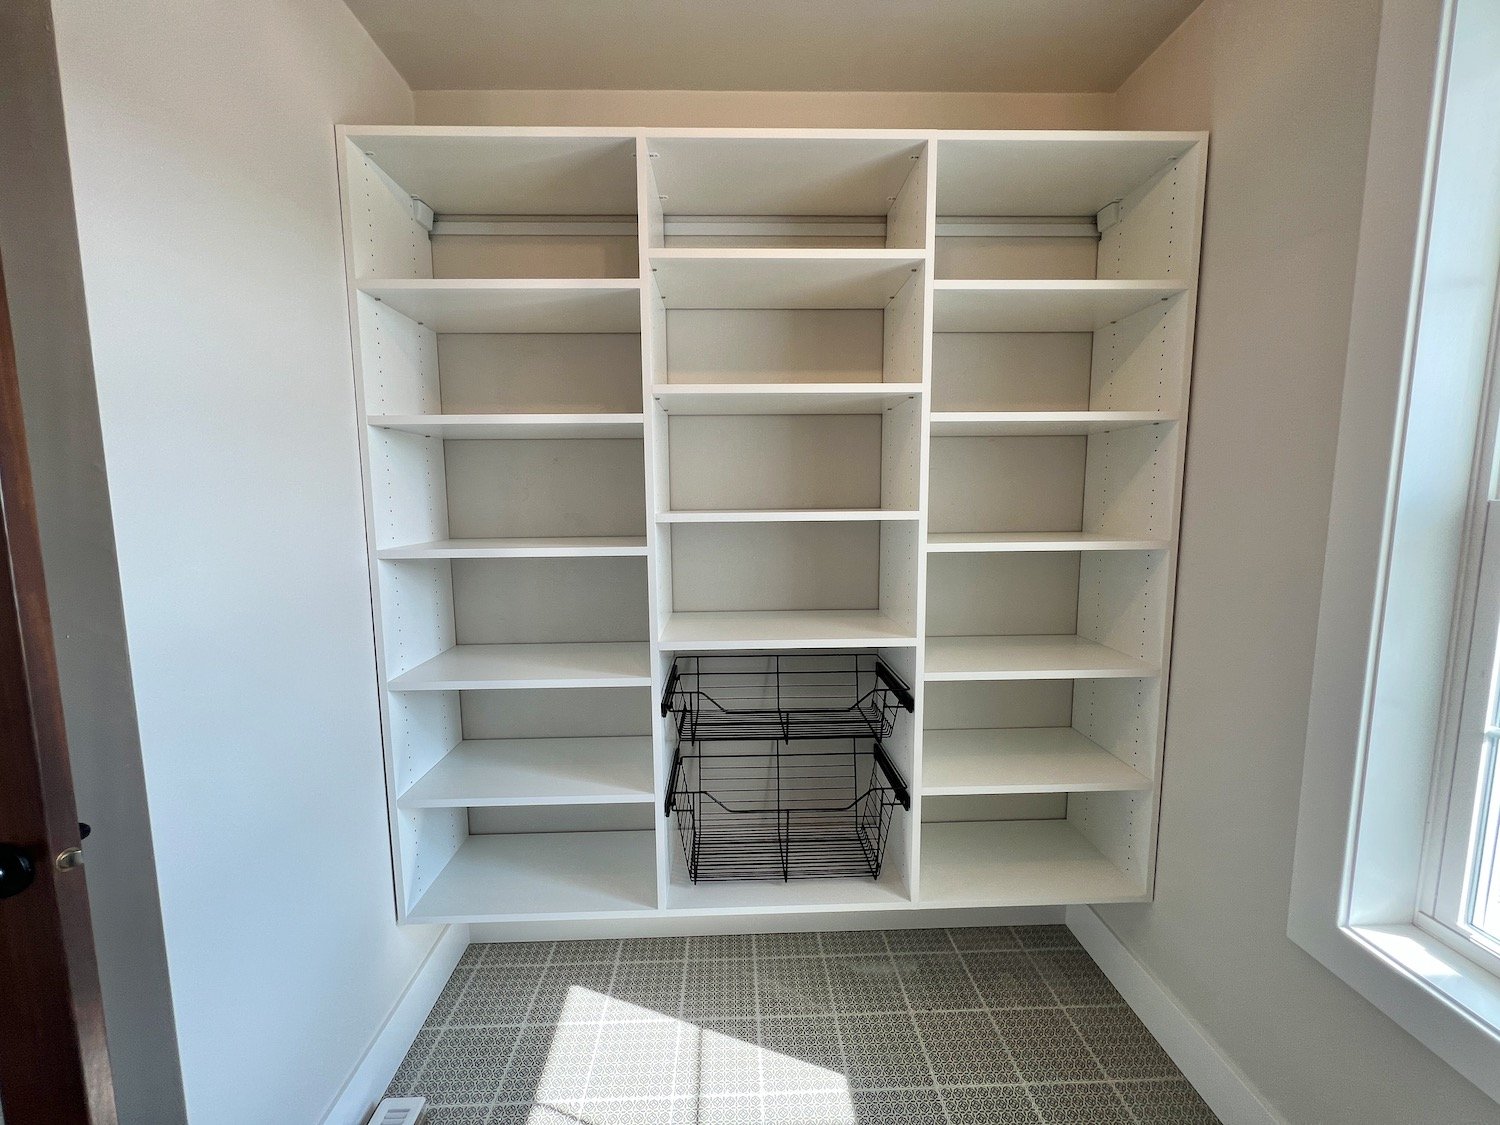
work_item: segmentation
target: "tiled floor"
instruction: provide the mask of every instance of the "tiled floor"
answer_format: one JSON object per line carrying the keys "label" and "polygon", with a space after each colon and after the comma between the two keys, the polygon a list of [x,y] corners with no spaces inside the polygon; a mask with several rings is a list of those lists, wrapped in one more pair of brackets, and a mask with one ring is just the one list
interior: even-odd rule
{"label": "tiled floor", "polygon": [[1035,926],[474,945],[467,951],[388,1091],[428,1096],[434,1125],[1018,1125],[1207,1125],[1216,1119],[1064,926]]}

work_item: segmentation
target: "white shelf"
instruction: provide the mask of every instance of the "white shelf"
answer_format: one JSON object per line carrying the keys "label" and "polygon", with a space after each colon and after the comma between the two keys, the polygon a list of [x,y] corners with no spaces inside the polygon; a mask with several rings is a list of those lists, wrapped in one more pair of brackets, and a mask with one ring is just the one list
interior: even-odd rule
{"label": "white shelf", "polygon": [[914,510],[864,509],[784,509],[780,510],[709,510],[665,511],[658,514],[658,521],[664,523],[779,523],[802,522],[820,523],[837,522],[908,521],[918,520],[920,513]]}
{"label": "white shelf", "polygon": [[1142,790],[1150,788],[1151,781],[1073,728],[1064,727],[928,730],[923,735],[923,794],[944,795]]}
{"label": "white shelf", "polygon": [[985,636],[929,637],[926,643],[926,679],[951,681],[1145,677],[1156,675],[1157,666],[1079,636],[1044,635],[1040,636]]}
{"label": "white shelf", "polygon": [[809,383],[805,384],[705,384],[683,385],[660,384],[652,388],[652,396],[668,415],[861,414],[881,413],[922,393],[921,384],[882,383]]}
{"label": "white shelf", "polygon": [[709,881],[693,884],[687,876],[679,856],[673,855],[674,865],[664,904],[666,909],[726,915],[891,909],[911,907],[911,900],[891,867],[887,865],[880,878],[796,879],[785,882],[734,881]]}
{"label": "white shelf", "polygon": [[404,808],[417,808],[654,802],[651,737],[621,737],[466,740],[455,747],[403,793],[397,804]]}
{"label": "white shelf", "polygon": [[371,416],[367,421],[373,427],[444,439],[467,440],[505,439],[640,439],[643,432],[643,414],[627,413],[597,414],[391,415]]}
{"label": "white shelf", "polygon": [[1175,416],[1158,412],[1114,411],[1064,411],[942,412],[934,411],[931,416],[932,434],[938,436],[1082,435],[1175,421]]}
{"label": "white shelf", "polygon": [[1183,133],[1093,134],[1066,135],[1048,131],[997,137],[944,138],[937,141],[937,207],[939,216],[1094,216],[1108,204],[1124,198],[1186,152],[1201,136]]}
{"label": "white shelf", "polygon": [[600,916],[629,912],[653,912],[656,904],[655,839],[654,831],[604,831],[481,835],[468,837],[409,913],[407,920],[414,923],[456,923]]}
{"label": "white shelf", "polygon": [[671,650],[730,650],[744,648],[824,648],[889,646],[893,647],[914,646],[917,638],[892,619],[876,611],[729,611],[672,613],[660,635],[663,648]]}
{"label": "white shelf", "polygon": [[923,905],[961,907],[1080,904],[1144,900],[1146,888],[1106,858],[1064,820],[923,823],[922,836],[920,897]]}
{"label": "white shelf", "polygon": [[930,553],[972,553],[1161,550],[1171,546],[1167,539],[1118,537],[1089,532],[1048,532],[1044,533],[929,533],[927,548]]}
{"label": "white shelf", "polygon": [[684,249],[652,251],[650,264],[667,309],[836,309],[883,308],[924,264],[925,256],[909,250],[839,250]]}
{"label": "white shelf", "polygon": [[646,686],[650,685],[647,643],[558,643],[554,644],[497,644],[456,646],[390,680],[387,687],[395,691],[450,690],[476,690],[508,688]]}
{"label": "white shelf", "polygon": [[646,556],[647,550],[646,537],[612,537],[508,538],[441,540],[382,548],[377,551],[377,557],[383,560],[476,559],[485,558],[560,558]]}
{"label": "white shelf", "polygon": [[359,290],[439,333],[543,333],[566,332],[630,333],[640,332],[639,280],[627,279],[369,279],[358,282]]}
{"label": "white shelf", "polygon": [[934,284],[934,332],[1090,332],[1183,294],[1187,288],[1179,282],[1165,281],[1061,280],[1009,281],[937,280]]}

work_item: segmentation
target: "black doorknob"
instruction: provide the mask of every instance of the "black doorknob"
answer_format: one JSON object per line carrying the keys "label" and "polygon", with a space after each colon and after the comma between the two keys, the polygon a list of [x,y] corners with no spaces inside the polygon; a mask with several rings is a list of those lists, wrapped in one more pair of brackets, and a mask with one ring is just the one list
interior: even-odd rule
{"label": "black doorknob", "polygon": [[35,866],[29,855],[15,844],[0,844],[0,898],[8,898],[19,894],[27,889],[35,879]]}

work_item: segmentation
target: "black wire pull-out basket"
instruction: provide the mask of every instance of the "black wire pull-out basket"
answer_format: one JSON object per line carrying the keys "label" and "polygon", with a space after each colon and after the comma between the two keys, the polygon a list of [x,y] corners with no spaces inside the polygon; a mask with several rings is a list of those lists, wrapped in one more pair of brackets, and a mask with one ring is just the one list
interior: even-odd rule
{"label": "black wire pull-out basket", "polygon": [[889,739],[899,709],[914,710],[912,691],[877,655],[867,653],[704,656],[678,656],[674,662],[661,702],[661,716],[674,715],[679,742],[852,738]]}
{"label": "black wire pull-out basket", "polygon": [[688,873],[693,882],[713,880],[782,880],[852,876],[879,877],[895,806],[911,809],[908,789],[879,742],[852,738],[836,742],[706,743],[676,750],[664,812],[676,815]]}

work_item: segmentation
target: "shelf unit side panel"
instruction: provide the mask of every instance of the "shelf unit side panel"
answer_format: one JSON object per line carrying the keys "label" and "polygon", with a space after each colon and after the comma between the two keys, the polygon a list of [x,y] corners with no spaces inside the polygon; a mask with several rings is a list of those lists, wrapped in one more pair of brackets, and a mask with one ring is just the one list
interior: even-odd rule
{"label": "shelf unit side panel", "polygon": [[448,539],[447,477],[443,440],[399,431],[370,429],[366,439],[373,520],[371,529],[375,548]]}
{"label": "shelf unit side panel", "polygon": [[1175,159],[1145,183],[1132,190],[1120,203],[1118,221],[1101,232],[1098,256],[1098,276],[1103,279],[1179,279],[1192,276],[1196,267],[1193,220],[1196,212],[1196,162],[1189,153]]}
{"label": "shelf unit side panel", "polygon": [[900,402],[880,416],[881,440],[880,505],[890,511],[918,511],[921,507],[922,488],[921,469],[923,439],[926,429],[921,402],[915,399]]}
{"label": "shelf unit side panel", "polygon": [[1149,889],[1155,860],[1156,838],[1154,821],[1155,795],[1149,791],[1132,792],[1076,793],[1069,795],[1067,805],[1067,822],[1131,880]]}
{"label": "shelf unit side panel", "polygon": [[459,693],[441,692],[386,692],[386,706],[395,790],[399,794],[425,774],[463,739]]}
{"label": "shelf unit side panel", "polygon": [[886,522],[879,526],[878,601],[880,612],[920,637],[919,614],[919,576],[921,560],[920,525],[916,522]]}
{"label": "shelf unit side panel", "polygon": [[1083,555],[1078,590],[1078,634],[1152,664],[1159,664],[1162,658],[1164,637],[1166,552],[1156,551],[1133,552],[1091,552]]}
{"label": "shelf unit side panel", "polygon": [[1174,414],[1186,409],[1184,390],[1188,373],[1181,347],[1191,303],[1181,295],[1096,329],[1094,335],[1087,408],[1097,410],[1153,411]]}
{"label": "shelf unit side panel", "polygon": [[396,815],[402,855],[403,868],[401,881],[405,897],[405,913],[410,914],[424,894],[430,888],[467,840],[468,830],[466,810],[461,808],[399,809]]}
{"label": "shelf unit side panel", "polygon": [[892,249],[922,249],[932,245],[928,220],[932,199],[932,187],[929,171],[932,149],[931,144],[924,144],[919,152],[912,157],[912,169],[901,189],[891,201],[886,221],[885,247]]}
{"label": "shelf unit side panel", "polygon": [[346,160],[352,256],[355,278],[429,278],[433,276],[430,243],[427,230],[414,218],[411,197],[383,172],[373,160],[351,143]]}
{"label": "shelf unit side panel", "polygon": [[1154,679],[1079,680],[1073,687],[1071,715],[1072,726],[1092,741],[1146,777],[1153,778],[1157,775],[1161,738],[1159,718],[1161,683]]}
{"label": "shelf unit side panel", "polygon": [[1082,530],[1094,533],[1147,538],[1172,539],[1176,533],[1176,490],[1178,486],[1178,444],[1172,423],[1159,423],[1088,435],[1083,490]]}
{"label": "shelf unit side panel", "polygon": [[437,413],[441,408],[439,352],[436,333],[367,294],[356,293],[356,310],[366,413],[371,416],[388,415],[415,415]]}
{"label": "shelf unit side panel", "polygon": [[393,678],[451,648],[455,642],[452,582],[450,564],[447,560],[377,562],[380,593],[381,637],[387,677]]}
{"label": "shelf unit side panel", "polygon": [[[882,743],[909,790],[912,806],[909,811],[898,806],[892,811],[891,829],[885,852],[886,867],[909,896],[914,894],[917,871],[920,806],[919,767],[918,763],[920,730],[916,721],[916,714],[899,711],[890,737]],[[878,657],[916,692],[920,685],[918,658],[916,649],[881,649]]]}

